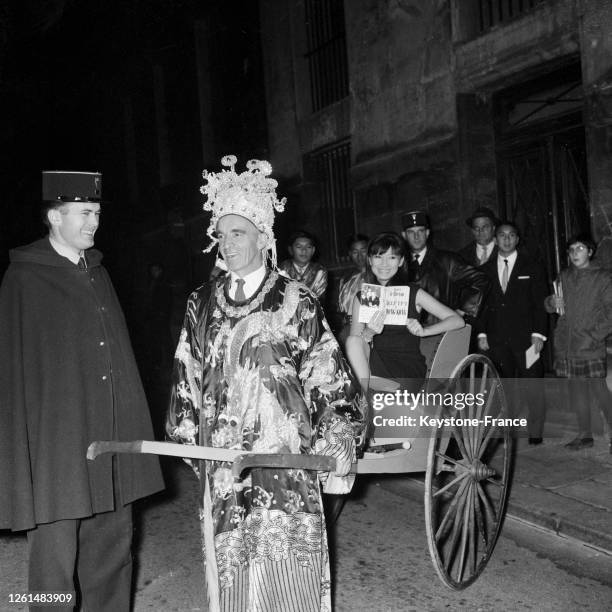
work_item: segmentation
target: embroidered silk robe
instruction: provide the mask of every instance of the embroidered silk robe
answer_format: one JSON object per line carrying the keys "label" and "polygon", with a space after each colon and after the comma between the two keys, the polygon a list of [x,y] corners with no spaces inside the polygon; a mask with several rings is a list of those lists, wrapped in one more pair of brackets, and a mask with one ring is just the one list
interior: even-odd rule
{"label": "embroidered silk robe", "polygon": [[[176,353],[172,396],[167,425],[168,435],[177,442],[260,452],[313,453],[355,458],[356,441],[363,426],[363,399],[315,298],[305,286],[270,270],[256,294],[240,304],[230,299],[223,278],[203,286],[189,297],[184,324]],[[222,462],[206,462],[206,474],[199,474],[204,486],[202,520],[209,599],[219,598],[221,610],[302,612],[331,610],[328,552],[318,475],[304,470],[253,469],[238,490],[234,487],[229,464]],[[326,481],[330,493],[348,492],[352,483],[351,476],[341,478],[332,474]]]}
{"label": "embroidered silk robe", "polygon": [[328,283],[328,272],[322,265],[316,262],[310,262],[305,268],[301,270],[297,268],[291,259],[287,259],[280,263],[279,269],[291,278],[305,284],[320,301],[324,304],[325,295]]}
{"label": "embroidered silk robe", "polygon": [[338,304],[338,311],[347,317],[350,317],[352,313],[353,301],[358,292],[361,290],[361,286],[363,282],[363,273],[358,271],[351,274],[351,275],[340,280]]}

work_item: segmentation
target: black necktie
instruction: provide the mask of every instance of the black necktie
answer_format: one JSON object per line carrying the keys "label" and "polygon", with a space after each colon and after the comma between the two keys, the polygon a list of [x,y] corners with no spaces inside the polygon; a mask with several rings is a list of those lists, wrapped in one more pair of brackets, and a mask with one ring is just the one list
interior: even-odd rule
{"label": "black necktie", "polygon": [[79,259],[78,265],[79,269],[84,270],[88,269],[87,268],[87,265],[86,260],[84,256],[81,256]]}
{"label": "black necktie", "polygon": [[235,293],[234,300],[238,302],[245,301],[246,297],[243,288],[245,283],[244,279],[239,278],[236,281],[237,288]]}
{"label": "black necktie", "polygon": [[410,260],[408,268],[409,276],[409,282],[414,282],[418,280],[420,267],[419,261],[419,257],[418,253],[413,253]]}

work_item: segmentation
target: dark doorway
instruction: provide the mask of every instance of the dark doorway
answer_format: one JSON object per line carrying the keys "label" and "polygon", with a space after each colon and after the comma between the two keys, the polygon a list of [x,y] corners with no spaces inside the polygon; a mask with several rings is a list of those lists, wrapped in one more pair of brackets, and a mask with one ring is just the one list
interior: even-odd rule
{"label": "dark doorway", "polygon": [[522,249],[546,266],[550,281],[554,279],[561,268],[566,265],[565,242],[572,233],[590,230],[585,138],[582,116],[583,96],[579,65],[572,65],[561,70],[498,94],[496,102],[497,116],[497,154],[501,212],[518,223],[521,233]]}
{"label": "dark doorway", "polygon": [[553,279],[566,264],[565,243],[572,234],[590,230],[584,134],[582,128],[548,136],[524,146],[508,149],[500,153],[499,158],[502,207],[507,217],[516,221],[521,231],[522,248],[545,265],[549,278]]}

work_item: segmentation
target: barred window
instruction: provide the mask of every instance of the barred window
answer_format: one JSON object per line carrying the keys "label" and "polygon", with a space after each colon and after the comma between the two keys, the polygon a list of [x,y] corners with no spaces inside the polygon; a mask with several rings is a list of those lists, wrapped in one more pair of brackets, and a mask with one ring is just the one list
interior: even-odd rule
{"label": "barred window", "polygon": [[315,112],[348,95],[348,68],[343,0],[305,0],[305,17],[307,36],[307,51],[305,55],[309,68],[312,111]]}
{"label": "barred window", "polygon": [[349,179],[350,161],[350,141],[343,141],[307,155],[305,161],[305,173],[319,185],[320,205],[320,228],[318,232],[322,257],[326,264],[331,266],[346,263],[350,260],[346,252],[346,243],[349,238],[356,230],[356,220],[352,192]]}
{"label": "barred window", "polygon": [[479,8],[480,30],[482,32],[492,27],[515,18],[528,11],[546,0],[479,0]]}

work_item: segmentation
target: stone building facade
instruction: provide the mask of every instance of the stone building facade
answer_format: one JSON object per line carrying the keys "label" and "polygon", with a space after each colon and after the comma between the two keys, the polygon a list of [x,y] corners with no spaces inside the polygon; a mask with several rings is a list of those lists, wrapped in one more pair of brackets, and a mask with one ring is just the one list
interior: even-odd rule
{"label": "stone building facade", "polygon": [[425,208],[432,220],[437,245],[457,249],[471,238],[464,220],[476,206],[487,206],[520,223],[524,247],[544,262],[551,276],[565,263],[564,241],[572,232],[590,230],[598,241],[610,234],[612,202],[612,3],[600,0],[349,0],[260,0],[260,14],[270,156],[276,174],[280,176],[292,202],[291,225],[305,227],[320,236],[324,262],[333,268],[345,266],[345,240],[354,230],[371,235],[386,229],[398,229],[401,212]]}

